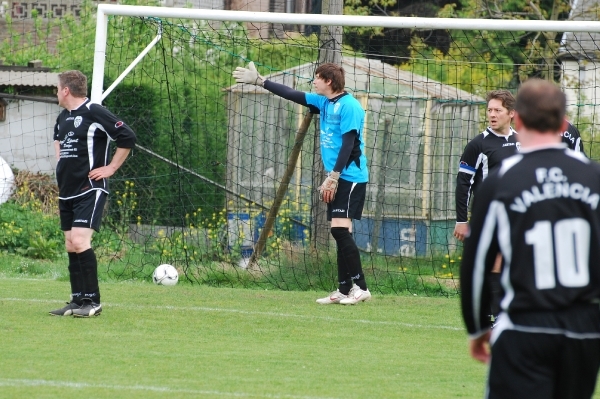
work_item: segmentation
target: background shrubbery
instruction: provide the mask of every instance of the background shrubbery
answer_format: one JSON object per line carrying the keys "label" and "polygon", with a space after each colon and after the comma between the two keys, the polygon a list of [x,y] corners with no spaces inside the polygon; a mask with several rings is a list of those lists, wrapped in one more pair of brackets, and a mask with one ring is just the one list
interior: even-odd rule
{"label": "background shrubbery", "polygon": [[15,173],[16,188],[10,201],[0,206],[0,251],[8,253],[15,253],[33,258],[46,259],[57,259],[64,251],[64,238],[59,224],[57,199],[58,201],[57,188],[50,176],[35,174],[25,171],[20,171]]}

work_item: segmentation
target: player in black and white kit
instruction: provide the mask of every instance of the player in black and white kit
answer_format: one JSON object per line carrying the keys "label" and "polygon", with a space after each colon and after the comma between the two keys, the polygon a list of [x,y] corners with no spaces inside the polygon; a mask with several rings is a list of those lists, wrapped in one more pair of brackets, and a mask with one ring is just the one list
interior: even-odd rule
{"label": "player in black and white kit", "polygon": [[561,135],[562,142],[564,142],[571,149],[577,152],[584,153],[583,145],[580,134],[578,130],[573,124],[569,122],[567,128]]}
{"label": "player in black and white kit", "polygon": [[[67,71],[60,74],[57,89],[58,104],[65,108],[58,116],[54,130],[54,141],[57,160],[56,174],[59,190],[59,204],[61,227],[65,236],[65,244],[69,259],[69,272],[71,287],[71,301],[63,308],[51,311],[50,314],[59,316],[68,315],[83,317],[98,316],[102,310],[98,281],[96,256],[91,246],[92,233],[99,230],[104,206],[108,193],[108,178],[116,172],[127,157],[136,140],[135,134],[124,122],[100,105],[91,103],[87,97],[87,77],[79,71]],[[117,149],[109,164],[109,141],[115,141]]]}
{"label": "player in black and white kit", "polygon": [[[593,394],[600,364],[600,177],[600,165],[569,149],[561,141],[561,134],[567,127],[565,116],[566,97],[554,83],[533,79],[523,84],[517,96],[515,121],[522,152],[503,161],[501,167],[484,181],[474,200],[470,234],[465,241],[461,270],[461,299],[462,313],[470,339],[470,353],[477,361],[490,362],[486,398],[569,399],[590,398]],[[490,285],[489,274],[499,250],[502,254],[504,261],[501,280],[505,294],[501,301],[502,313],[494,329],[490,331],[487,315],[490,299],[486,292]]]}
{"label": "player in black and white kit", "polygon": [[[468,217],[468,208],[474,193],[488,175],[497,169],[503,160],[517,153],[519,145],[516,133],[511,126],[514,113],[515,97],[507,90],[495,90],[488,93],[486,97],[487,105],[487,115],[489,126],[484,131],[469,142],[465,148],[460,160],[456,189],[456,204],[457,220],[453,236],[462,241],[469,230]],[[490,293],[493,299],[489,311],[490,322],[494,323],[499,313],[499,299],[501,295],[501,290],[499,278],[502,264],[502,260],[499,255],[492,271]]]}
{"label": "player in black and white kit", "polygon": [[454,234],[461,242],[468,231],[468,210],[469,204],[475,190],[487,176],[497,168],[504,159],[513,155],[517,152],[518,144],[515,133],[510,124],[514,115],[514,108],[515,100],[512,94],[506,90],[497,90],[487,93],[487,114],[489,126],[480,134],[471,140],[466,146],[460,159],[456,190],[456,201],[457,223]]}

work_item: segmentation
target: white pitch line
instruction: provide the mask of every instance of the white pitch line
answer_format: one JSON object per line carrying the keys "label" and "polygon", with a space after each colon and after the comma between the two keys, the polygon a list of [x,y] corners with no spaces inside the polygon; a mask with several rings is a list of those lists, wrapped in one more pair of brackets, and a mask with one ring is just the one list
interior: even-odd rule
{"label": "white pitch line", "polygon": [[[122,307],[142,309],[160,309],[180,311],[217,312],[225,313],[224,312],[248,315],[258,315],[274,317],[282,317],[311,320],[321,320],[347,323],[352,322],[365,324],[394,326],[412,328],[433,329],[437,329],[457,331],[464,331],[464,328],[440,325],[428,325],[388,321],[381,321],[362,319],[355,319],[337,318],[326,316],[305,315],[284,313],[268,312],[250,311],[237,309],[202,307],[192,306],[188,307],[164,305],[158,305],[154,306],[148,305],[138,305],[103,302],[103,305],[109,307]],[[63,303],[64,301],[18,298],[0,298],[0,301],[34,302],[53,303]]]}
{"label": "white pitch line", "polygon": [[48,386],[61,388],[82,389],[105,389],[121,391],[142,391],[161,392],[173,394],[178,393],[208,396],[212,397],[217,396],[223,397],[246,398],[286,399],[339,399],[339,398],[315,396],[284,394],[257,394],[241,392],[228,392],[209,390],[200,390],[173,388],[157,386],[152,386],[134,385],[130,386],[124,385],[98,384],[94,384],[78,382],[58,381],[35,379],[14,379],[0,378],[0,386],[21,387],[31,387]]}

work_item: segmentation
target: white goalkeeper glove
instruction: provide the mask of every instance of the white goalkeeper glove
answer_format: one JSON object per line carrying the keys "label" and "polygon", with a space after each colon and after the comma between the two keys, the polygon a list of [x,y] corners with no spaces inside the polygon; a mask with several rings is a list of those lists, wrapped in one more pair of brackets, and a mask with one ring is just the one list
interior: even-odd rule
{"label": "white goalkeeper glove", "polygon": [[253,62],[252,61],[248,64],[248,68],[238,67],[233,71],[232,75],[235,79],[237,83],[243,83],[252,84],[260,86],[263,86],[265,80],[258,72]]}
{"label": "white goalkeeper glove", "polygon": [[325,203],[329,203],[334,200],[338,185],[338,181],[340,176],[340,172],[331,171],[325,180],[319,188],[319,199]]}

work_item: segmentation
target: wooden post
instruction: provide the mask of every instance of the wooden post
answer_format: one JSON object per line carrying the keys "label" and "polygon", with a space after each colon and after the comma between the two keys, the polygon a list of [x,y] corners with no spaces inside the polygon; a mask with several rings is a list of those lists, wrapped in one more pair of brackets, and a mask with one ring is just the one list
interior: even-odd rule
{"label": "wooden post", "polygon": [[[323,203],[319,200],[319,196],[316,190],[326,178],[320,151],[320,129],[316,129],[315,134],[315,153],[312,183],[314,188],[311,203],[311,243],[313,250],[317,250],[321,246],[328,246],[330,237],[326,209]],[[342,26],[322,26],[320,36],[321,46],[319,52],[319,64],[326,63],[332,63],[341,64],[342,30]],[[322,0],[322,14],[329,15],[343,15],[343,0]]]}
{"label": "wooden post", "polygon": [[[332,63],[341,64],[342,32],[342,26],[322,26],[321,28],[320,39],[321,45],[319,53],[319,64],[331,62]],[[343,0],[322,0],[322,14],[331,15],[343,15]]]}
{"label": "wooden post", "polygon": [[313,114],[308,112],[305,116],[296,134],[295,141],[288,159],[288,163],[281,182],[277,190],[273,204],[270,208],[263,227],[254,248],[248,264],[250,267],[254,266],[264,250],[268,236],[274,224],[280,207],[287,192],[291,178],[294,172],[299,155],[308,129],[312,120]]}
{"label": "wooden post", "polygon": [[373,253],[377,253],[379,248],[380,229],[381,229],[383,214],[383,206],[385,199],[385,174],[384,172],[387,166],[389,151],[391,147],[391,137],[390,130],[391,120],[386,117],[384,124],[384,128],[382,136],[380,152],[381,156],[379,164],[380,164],[377,180],[377,190],[371,239],[371,249]]}

